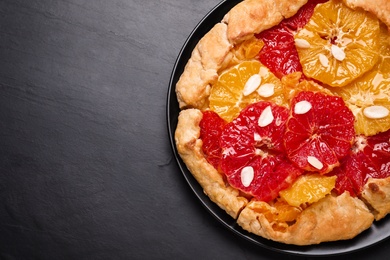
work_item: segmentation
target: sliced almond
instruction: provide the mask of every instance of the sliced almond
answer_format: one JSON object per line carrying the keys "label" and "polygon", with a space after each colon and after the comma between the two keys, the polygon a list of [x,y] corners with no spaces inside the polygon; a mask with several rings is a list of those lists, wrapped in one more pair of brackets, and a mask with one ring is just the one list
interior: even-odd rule
{"label": "sliced almond", "polygon": [[262,140],[260,135],[258,133],[254,133],[254,141],[261,141]]}
{"label": "sliced almond", "polygon": [[303,39],[301,39],[297,38],[296,40],[295,38],[295,44],[298,48],[302,48],[307,49],[305,48],[310,48],[311,45],[310,44],[307,40]]}
{"label": "sliced almond", "polygon": [[307,160],[310,165],[311,165],[315,168],[319,170],[321,170],[323,168],[323,164],[320,160],[313,156],[308,156]]}
{"label": "sliced almond", "polygon": [[263,78],[268,76],[269,74],[269,72],[267,68],[265,67],[261,67],[259,73],[259,75]]}
{"label": "sliced almond", "polygon": [[254,171],[253,167],[249,166],[245,167],[241,170],[241,181],[244,187],[249,187],[252,182],[254,178]]}
{"label": "sliced almond", "polygon": [[338,60],[338,61],[342,61],[344,60],[346,56],[344,50],[337,46],[332,44],[331,48],[331,52],[334,58]]}
{"label": "sliced almond", "polygon": [[267,126],[273,122],[274,118],[272,111],[270,106],[267,106],[263,111],[260,116],[258,121],[258,125],[261,127],[263,127]]}
{"label": "sliced almond", "polygon": [[295,104],[294,111],[295,114],[304,114],[311,110],[312,106],[310,102],[304,100],[302,101],[301,101]]}
{"label": "sliced almond", "polygon": [[329,61],[327,57],[323,54],[319,54],[319,58],[318,56],[320,62],[323,67],[328,67],[329,65]]}
{"label": "sliced almond", "polygon": [[251,76],[246,83],[243,91],[243,95],[246,96],[247,96],[251,94],[258,88],[261,83],[261,78],[259,74],[255,74]]}
{"label": "sliced almond", "polygon": [[274,92],[275,85],[271,83],[268,83],[261,85],[257,91],[257,93],[261,96],[266,98],[270,97],[274,95],[275,91]]}
{"label": "sliced almond", "polygon": [[373,119],[380,119],[389,116],[389,109],[383,106],[379,106],[375,105],[373,106],[367,107],[363,110],[363,114],[368,118]]}

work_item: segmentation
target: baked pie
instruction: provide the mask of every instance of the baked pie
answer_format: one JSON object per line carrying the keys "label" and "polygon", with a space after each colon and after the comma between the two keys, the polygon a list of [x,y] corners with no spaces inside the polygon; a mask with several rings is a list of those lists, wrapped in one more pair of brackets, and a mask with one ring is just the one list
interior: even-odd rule
{"label": "baked pie", "polygon": [[235,6],[197,43],[176,86],[177,99],[181,110],[175,134],[176,147],[181,158],[210,199],[229,214],[243,229],[267,239],[287,244],[308,245],[353,238],[390,213],[390,3],[386,0],[371,1],[363,0],[244,0]]}

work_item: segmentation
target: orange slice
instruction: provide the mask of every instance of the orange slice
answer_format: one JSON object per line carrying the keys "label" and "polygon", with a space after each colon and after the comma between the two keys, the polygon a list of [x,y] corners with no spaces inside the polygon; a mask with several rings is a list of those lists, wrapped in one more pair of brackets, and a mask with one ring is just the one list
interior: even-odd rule
{"label": "orange slice", "polygon": [[318,201],[323,198],[330,193],[335,186],[336,180],[336,176],[327,177],[322,175],[316,174],[306,174],[300,176],[292,185],[292,186],[285,190],[279,192],[281,198],[285,200],[289,205],[293,206],[298,207],[303,204],[309,203],[310,204]]}
{"label": "orange slice", "polygon": [[260,101],[272,101],[279,105],[284,104],[284,97],[282,91],[282,86],[280,80],[277,78],[263,65],[258,61],[255,60],[251,61],[244,61],[233,67],[232,67],[221,74],[216,84],[212,86],[211,92],[209,98],[209,106],[211,110],[217,113],[220,117],[229,122],[239,115],[240,111],[250,104]]}
{"label": "orange slice", "polygon": [[317,5],[313,15],[305,27],[295,35],[295,42],[304,73],[307,77],[312,78],[331,86],[336,87],[344,86],[360,76],[372,68],[376,63],[378,59],[379,41],[379,23],[378,19],[369,13],[362,10],[351,10],[338,0],[332,0],[331,1]]}

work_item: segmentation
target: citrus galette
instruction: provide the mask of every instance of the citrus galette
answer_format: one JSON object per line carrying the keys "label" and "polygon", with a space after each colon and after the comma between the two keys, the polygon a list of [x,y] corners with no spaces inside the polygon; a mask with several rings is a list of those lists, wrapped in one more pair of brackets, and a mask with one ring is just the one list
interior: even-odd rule
{"label": "citrus galette", "polygon": [[387,215],[390,210],[390,77],[390,3],[386,0],[372,2],[364,0],[295,0],[244,0],[234,7],[197,44],[176,86],[176,93],[181,110],[175,134],[177,150],[186,165],[210,199],[227,212],[244,229],[267,239],[289,244],[306,245],[353,238]]}

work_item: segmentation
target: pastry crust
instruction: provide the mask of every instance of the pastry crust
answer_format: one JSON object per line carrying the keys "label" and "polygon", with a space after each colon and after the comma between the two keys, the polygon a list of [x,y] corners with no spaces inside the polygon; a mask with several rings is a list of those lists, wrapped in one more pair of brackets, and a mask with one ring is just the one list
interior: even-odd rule
{"label": "pastry crust", "polygon": [[275,230],[273,227],[274,222],[268,220],[264,214],[267,210],[273,212],[272,206],[267,203],[259,201],[254,201],[250,202],[240,215],[237,221],[239,225],[248,231],[268,239],[281,242],[288,244],[305,245],[317,244],[321,242],[350,239],[370,227],[374,218],[366,206],[361,200],[351,197],[348,192],[338,196],[334,196],[330,195],[321,200],[302,211],[295,223],[287,227],[283,232]]}
{"label": "pastry crust", "polygon": [[218,76],[218,71],[224,63],[226,57],[232,48],[232,44],[228,40],[226,36],[227,32],[227,25],[222,23],[218,23],[201,39],[194,49],[182,75],[176,85],[176,92],[180,109],[191,107],[200,109],[207,107],[207,99],[210,93],[211,84],[217,80]]}
{"label": "pastry crust", "polygon": [[362,194],[362,198],[373,210],[374,215],[376,220],[379,220],[386,216],[390,211],[390,177],[383,179],[374,179],[372,178],[367,181],[363,188]]}
{"label": "pastry crust", "polygon": [[289,1],[287,0],[276,1],[272,0],[247,0],[238,4],[229,12],[224,16],[223,22],[228,25],[227,36],[230,42],[236,44],[244,40],[249,38],[255,34],[270,28],[280,23],[284,19],[292,16],[308,1],[306,0]]}
{"label": "pastry crust", "polygon": [[[262,237],[287,244],[304,245],[317,244],[322,242],[351,239],[371,226],[374,220],[382,219],[390,210],[390,177],[385,179],[370,179],[364,187],[360,198],[351,197],[347,192],[339,196],[330,195],[302,210],[297,219],[292,223],[279,223],[271,219],[270,214],[278,214],[277,210],[272,204],[253,200],[249,201],[236,189],[231,187],[224,178],[212,165],[208,163],[202,151],[202,143],[199,124],[203,116],[202,111],[207,109],[211,86],[217,81],[219,73],[230,63],[233,57],[232,49],[241,42],[264,30],[279,24],[283,19],[293,16],[308,0],[301,0],[291,1],[285,0],[245,0],[237,5],[225,15],[222,21],[214,26],[197,44],[176,86],[176,93],[181,110],[175,135],[175,140],[178,152],[186,166],[201,186],[208,197],[231,216],[236,219],[238,224],[244,229]],[[390,27],[390,2],[386,0],[380,0],[375,2],[364,0],[343,0],[345,4],[352,8],[361,8],[374,14]]]}
{"label": "pastry crust", "polygon": [[378,0],[374,1],[366,0],[343,0],[344,3],[349,7],[353,9],[360,8],[373,14],[389,27],[390,27],[390,1],[386,0]]}
{"label": "pastry crust", "polygon": [[203,116],[202,112],[196,109],[188,109],[180,112],[177,128],[175,135],[175,139],[178,151],[181,157],[189,170],[202,187],[205,193],[213,202],[217,204],[231,216],[236,219],[240,212],[248,202],[246,198],[241,196],[239,191],[226,184],[222,176],[213,166],[208,163],[203,154],[202,149],[202,140],[199,139],[200,133],[199,123]]}

